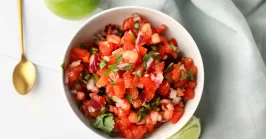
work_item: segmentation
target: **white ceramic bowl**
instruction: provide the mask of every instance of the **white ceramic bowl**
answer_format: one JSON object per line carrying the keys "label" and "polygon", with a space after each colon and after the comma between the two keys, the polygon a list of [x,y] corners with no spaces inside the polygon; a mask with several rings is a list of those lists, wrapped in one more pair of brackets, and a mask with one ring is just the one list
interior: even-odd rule
{"label": "white ceramic bowl", "polygon": [[[159,11],[147,8],[141,7],[131,7],[119,7],[107,10],[93,16],[89,19],[85,23],[74,36],[69,45],[67,49],[65,57],[65,62],[67,60],[68,54],[71,47],[86,41],[99,31],[104,29],[105,26],[110,23],[114,24],[121,25],[125,18],[129,17],[133,13],[137,13],[151,22],[152,26],[156,27],[161,24],[165,24],[168,28],[165,33],[166,37],[170,38],[171,37],[176,38],[179,48],[184,52],[185,56],[192,57],[195,64],[198,68],[197,86],[195,89],[195,99],[188,101],[185,108],[185,112],[182,118],[175,124],[169,123],[171,122],[166,123],[156,130],[154,132],[149,138],[157,139],[161,139],[169,137],[175,133],[183,127],[189,120],[193,115],[200,101],[202,94],[204,82],[204,70],[201,55],[196,44],[186,29],[175,20],[167,15]],[[105,138],[110,138],[110,137],[98,131],[91,127],[90,122],[91,119],[88,120],[79,110],[75,100],[71,94],[66,86],[64,85],[66,97],[71,107],[77,116],[89,129],[94,131],[96,135],[94,135],[98,138],[104,137]],[[62,76],[62,81],[64,78]]]}

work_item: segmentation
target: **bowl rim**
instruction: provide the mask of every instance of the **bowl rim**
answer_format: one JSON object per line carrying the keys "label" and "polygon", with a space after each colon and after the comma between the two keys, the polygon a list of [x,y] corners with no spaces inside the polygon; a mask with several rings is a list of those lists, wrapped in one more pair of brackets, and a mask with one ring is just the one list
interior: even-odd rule
{"label": "bowl rim", "polygon": [[[183,124],[180,129],[172,134],[167,134],[166,133],[165,138],[169,138],[185,126],[186,124],[191,118],[197,109],[201,100],[204,88],[205,77],[204,66],[201,53],[200,52],[198,46],[193,38],[183,25],[180,24],[180,23],[170,16],[158,10],[146,7],[140,6],[118,6],[120,7],[116,7],[105,10],[93,15],[86,20],[81,24],[75,32],[71,35],[71,39],[67,45],[64,49],[63,61],[65,62],[66,57],[67,59],[68,50],[73,46],[70,46],[74,39],[77,35],[88,23],[92,21],[96,18],[110,12],[118,10],[129,9],[140,9],[150,11],[150,12],[160,14],[164,16],[175,23],[182,27],[185,31],[189,38],[196,47],[195,50],[199,55],[200,60],[199,65],[202,69],[201,68],[202,80],[202,85],[200,89],[197,93],[200,93],[199,97],[197,101],[195,100],[193,101],[196,101],[194,105],[195,105],[193,110],[188,111],[186,112],[190,115],[186,117],[181,117],[185,119],[183,120]],[[64,72],[65,71],[61,70],[62,87],[64,91],[64,95],[66,100],[67,100],[68,105],[72,111],[73,112],[75,113],[77,119],[87,128],[88,128],[88,127],[79,117],[71,106],[69,99],[68,101],[68,97],[66,94],[64,79]],[[105,137],[101,135],[89,128],[96,137],[104,138]]]}

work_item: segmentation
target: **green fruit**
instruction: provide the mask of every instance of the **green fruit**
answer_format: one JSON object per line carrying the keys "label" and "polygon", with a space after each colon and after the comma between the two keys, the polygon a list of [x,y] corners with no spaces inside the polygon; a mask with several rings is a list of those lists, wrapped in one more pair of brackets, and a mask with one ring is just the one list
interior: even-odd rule
{"label": "green fruit", "polygon": [[180,130],[176,133],[167,139],[198,139],[200,135],[201,131],[200,120],[194,116],[193,116],[187,124]]}
{"label": "green fruit", "polygon": [[93,12],[97,7],[99,3],[99,0],[44,0],[45,3],[48,8],[55,14],[63,18],[68,19],[81,19],[87,16]]}

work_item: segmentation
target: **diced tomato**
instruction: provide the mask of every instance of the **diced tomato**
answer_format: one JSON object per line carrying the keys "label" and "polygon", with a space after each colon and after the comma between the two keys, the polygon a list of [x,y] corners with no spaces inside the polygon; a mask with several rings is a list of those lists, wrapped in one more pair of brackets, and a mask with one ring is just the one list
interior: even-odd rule
{"label": "diced tomato", "polygon": [[108,58],[110,58],[108,62],[108,65],[111,65],[116,63],[116,55],[112,55]]}
{"label": "diced tomato", "polygon": [[100,54],[104,56],[108,56],[111,55],[112,52],[114,48],[113,44],[107,41],[100,41],[98,42]]}
{"label": "diced tomato", "polygon": [[176,107],[172,117],[170,120],[173,124],[177,123],[181,118],[182,117],[184,113],[184,109],[182,108]]}
{"label": "diced tomato", "polygon": [[143,77],[141,78],[141,82],[144,86],[145,92],[144,91],[145,95],[145,99],[147,102],[151,101],[155,94],[156,88],[156,83],[155,85],[154,81],[152,81],[150,77]]}
{"label": "diced tomato", "polygon": [[174,46],[178,46],[177,42],[175,38],[172,38],[168,40],[169,45],[170,44],[173,44]]}
{"label": "diced tomato", "polygon": [[125,51],[123,54],[123,59],[127,60],[129,63],[135,63],[136,62],[138,57],[138,53],[134,51]]}
{"label": "diced tomato", "polygon": [[128,118],[129,118],[129,121],[133,123],[137,123],[138,121],[137,117],[137,113],[133,112],[131,112]]}
{"label": "diced tomato", "polygon": [[140,78],[136,75],[133,77],[133,86],[136,87],[137,87],[140,82]]}
{"label": "diced tomato", "polygon": [[134,123],[132,123],[127,119],[129,118],[124,118],[120,119],[117,119],[115,122],[115,129],[119,130],[118,131],[123,133],[124,130],[125,132],[125,130],[130,128],[133,124]]}
{"label": "diced tomato", "polygon": [[177,88],[177,94],[180,98],[180,96],[184,96],[184,95],[183,91],[179,88]]}
{"label": "diced tomato", "polygon": [[101,76],[97,83],[96,82],[96,86],[100,88],[101,87],[103,87],[107,85],[108,81],[108,76]]}
{"label": "diced tomato", "polygon": [[116,96],[120,98],[123,98],[125,93],[125,87],[124,80],[120,78],[118,79],[117,79],[116,83],[113,87],[115,95]]}
{"label": "diced tomato", "polygon": [[193,67],[192,65],[190,70],[192,71],[193,75],[194,75],[194,79],[197,79],[195,77],[196,77],[198,69],[197,68],[194,64]]}
{"label": "diced tomato", "polygon": [[181,80],[174,81],[174,86],[176,87],[183,88],[181,87],[186,87],[187,82],[188,82],[186,78],[185,80],[179,81]]}
{"label": "diced tomato", "polygon": [[163,32],[167,27],[165,24],[161,24],[159,27],[155,28],[156,32],[159,33]]}
{"label": "diced tomato", "polygon": [[133,78],[130,71],[128,71],[124,73],[123,76],[124,80],[125,88],[132,88],[133,86]]}
{"label": "diced tomato", "polygon": [[133,101],[133,107],[136,108],[136,109],[141,107],[142,105],[142,103],[140,99],[136,99],[134,100]]}
{"label": "diced tomato", "polygon": [[115,94],[114,90],[112,85],[108,84],[106,88],[106,92],[108,93],[112,96],[116,95]]}
{"label": "diced tomato", "polygon": [[166,95],[168,92],[170,88],[170,85],[168,81],[164,80],[157,90],[158,93],[163,96],[167,96]]}
{"label": "diced tomato", "polygon": [[131,130],[134,135],[135,139],[142,139],[144,135],[147,131],[147,129],[143,126],[137,126],[133,125],[132,127],[131,125]]}
{"label": "diced tomato", "polygon": [[123,38],[122,38],[124,45],[124,49],[127,50],[131,50],[135,48],[135,44],[134,46],[133,41],[131,34],[129,32],[125,32]]}
{"label": "diced tomato", "polygon": [[188,100],[193,99],[195,96],[194,89],[186,89],[184,92],[184,98]]}
{"label": "diced tomato", "polygon": [[107,41],[115,44],[120,44],[120,37],[115,35],[107,35]]}
{"label": "diced tomato", "polygon": [[[130,110],[125,110],[121,108],[118,108],[118,117],[120,117],[121,119],[121,117],[125,118],[129,116],[130,112]],[[129,104],[129,106],[130,106],[130,105]]]}
{"label": "diced tomato", "polygon": [[143,40],[147,41],[147,40],[151,38],[152,34],[152,32],[151,25],[148,23],[147,23],[143,25],[141,29],[141,31],[143,34]]}
{"label": "diced tomato", "polygon": [[133,87],[134,88],[130,88],[129,93],[131,96],[133,100],[138,98],[139,93],[137,88]]}
{"label": "diced tomato", "polygon": [[163,113],[163,118],[167,120],[170,120],[168,119],[172,118],[173,114],[173,110],[165,110]]}
{"label": "diced tomato", "polygon": [[172,79],[175,81],[181,80],[180,79],[181,74],[180,69],[176,68],[175,68],[171,71]]}
{"label": "diced tomato", "polygon": [[152,133],[153,130],[155,125],[153,124],[146,124],[147,131],[148,133]]}
{"label": "diced tomato", "polygon": [[166,63],[162,62],[155,65],[155,72],[158,73],[162,73],[164,68],[165,64]]}
{"label": "diced tomato", "polygon": [[82,72],[84,67],[82,66],[84,65],[80,65],[78,66],[73,68],[69,67],[66,69],[66,73],[65,77],[66,75],[69,81],[68,85],[71,85],[72,86],[75,81],[76,83],[76,81],[79,77],[81,73]]}
{"label": "diced tomato", "polygon": [[128,130],[123,131],[123,135],[124,135],[126,139],[136,139],[134,135],[130,129],[126,129]]}
{"label": "diced tomato", "polygon": [[193,66],[193,60],[190,58],[183,58],[182,60],[182,64],[183,63],[186,70],[189,71],[191,66]]}
{"label": "diced tomato", "polygon": [[133,17],[128,17],[130,18],[125,19],[122,25],[122,27],[124,31],[127,30],[134,29],[135,21],[134,23]]}
{"label": "diced tomato", "polygon": [[189,81],[187,85],[187,88],[190,89],[194,89],[196,87],[197,83],[196,81]]}
{"label": "diced tomato", "polygon": [[83,62],[88,63],[90,58],[90,54],[87,50],[76,47],[73,47],[70,52],[70,61],[82,60]]}
{"label": "diced tomato", "polygon": [[160,42],[161,41],[158,33],[156,33],[151,36],[151,40],[152,44],[156,44]]}
{"label": "diced tomato", "polygon": [[98,117],[96,116],[100,115],[100,111],[98,110],[94,112],[89,112],[89,115],[93,117]]}
{"label": "diced tomato", "polygon": [[140,28],[142,28],[144,24],[149,23],[147,20],[143,19],[139,21]]}
{"label": "diced tomato", "polygon": [[139,52],[141,56],[144,56],[147,52],[147,48],[144,47],[140,45],[139,48]]}
{"label": "diced tomato", "polygon": [[98,102],[102,105],[105,103],[105,98],[102,96],[100,96],[96,93],[91,93],[90,96],[91,98]]}

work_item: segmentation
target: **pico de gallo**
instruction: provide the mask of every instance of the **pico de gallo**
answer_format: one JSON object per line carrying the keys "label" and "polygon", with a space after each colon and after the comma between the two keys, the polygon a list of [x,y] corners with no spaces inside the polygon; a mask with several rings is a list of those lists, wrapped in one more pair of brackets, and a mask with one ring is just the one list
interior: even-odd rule
{"label": "pico de gallo", "polygon": [[174,124],[178,122],[183,115],[185,106],[187,101],[193,99],[195,95],[194,90],[197,84],[197,68],[194,64],[192,59],[185,56],[179,48],[178,43],[175,38],[167,38],[161,34],[167,29],[166,25],[162,24],[156,27],[152,27],[151,23],[136,13],[124,20],[121,26],[110,24],[106,26],[104,30],[93,36],[92,41],[83,43],[72,48],[69,54],[69,60],[63,66],[65,79],[65,83],[73,94],[77,101],[81,112],[87,117],[94,117],[92,124],[93,127],[111,135],[120,136],[129,139],[140,139],[146,137],[162,124],[169,121]]}

